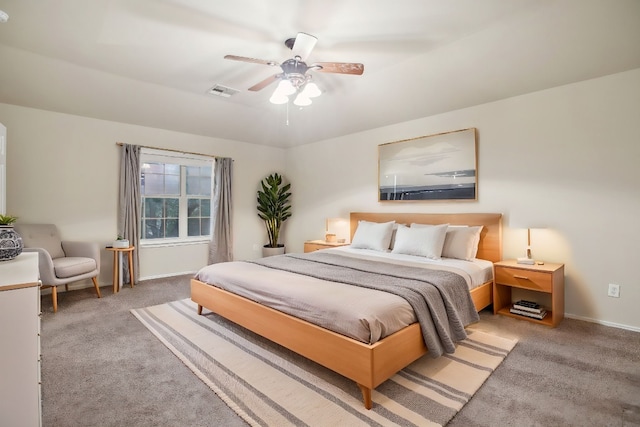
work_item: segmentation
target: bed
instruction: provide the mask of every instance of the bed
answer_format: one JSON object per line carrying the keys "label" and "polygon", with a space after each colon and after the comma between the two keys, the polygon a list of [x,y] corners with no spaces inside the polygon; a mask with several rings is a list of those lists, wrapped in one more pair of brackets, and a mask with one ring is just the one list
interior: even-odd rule
{"label": "bed", "polygon": [[[420,323],[414,322],[372,343],[364,342],[275,309],[219,287],[216,283],[207,283],[197,275],[191,282],[191,298],[198,306],[199,315],[205,308],[326,367],[354,381],[362,392],[364,406],[369,410],[372,406],[371,393],[373,389],[415,360],[427,353],[427,348]],[[440,214],[399,213],[351,213],[351,237],[361,221],[380,223],[394,221],[399,224],[442,224],[470,226],[482,226],[476,258],[492,262],[501,260],[501,214],[488,213]],[[475,310],[479,311],[491,304],[493,280],[489,279],[468,291]]]}

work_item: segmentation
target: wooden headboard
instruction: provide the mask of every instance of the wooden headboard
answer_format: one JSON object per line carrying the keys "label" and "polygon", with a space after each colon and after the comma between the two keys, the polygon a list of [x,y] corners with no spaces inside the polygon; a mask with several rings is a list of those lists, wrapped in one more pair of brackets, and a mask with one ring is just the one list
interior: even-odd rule
{"label": "wooden headboard", "polygon": [[395,220],[399,224],[403,224],[410,225],[411,223],[430,224],[444,224],[477,226],[482,225],[483,227],[478,248],[477,258],[488,260],[494,262],[502,260],[502,213],[464,213],[442,214],[410,213],[372,213],[352,212],[350,215],[350,232],[352,240],[359,220],[363,220],[373,222],[386,222]]}

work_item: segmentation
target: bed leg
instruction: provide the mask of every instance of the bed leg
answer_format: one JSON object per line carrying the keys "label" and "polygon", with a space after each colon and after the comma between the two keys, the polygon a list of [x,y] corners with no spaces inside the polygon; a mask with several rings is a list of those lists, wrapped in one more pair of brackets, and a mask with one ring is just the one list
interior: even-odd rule
{"label": "bed leg", "polygon": [[372,400],[371,395],[372,389],[366,387],[360,384],[358,384],[358,386],[362,392],[364,404],[365,408],[369,410],[372,408]]}
{"label": "bed leg", "polygon": [[202,305],[198,305],[198,315],[202,315],[203,306]]}

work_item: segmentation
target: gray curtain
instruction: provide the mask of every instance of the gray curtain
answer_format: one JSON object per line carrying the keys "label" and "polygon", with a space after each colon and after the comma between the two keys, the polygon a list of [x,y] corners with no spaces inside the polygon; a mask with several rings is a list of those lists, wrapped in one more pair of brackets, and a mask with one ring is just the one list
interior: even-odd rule
{"label": "gray curtain", "polygon": [[[118,234],[123,237],[129,240],[130,244],[136,247],[133,253],[134,282],[137,282],[139,277],[139,255],[138,250],[140,243],[140,236],[139,227],[141,220],[140,169],[140,158],[141,146],[123,144],[121,154],[119,185]],[[128,263],[123,261],[123,283],[129,283],[130,278]]]}
{"label": "gray curtain", "polygon": [[230,158],[216,158],[214,162],[214,175],[211,207],[212,219],[212,238],[209,245],[209,254],[208,258],[209,264],[231,261],[233,260],[232,231],[232,172],[233,160]]}

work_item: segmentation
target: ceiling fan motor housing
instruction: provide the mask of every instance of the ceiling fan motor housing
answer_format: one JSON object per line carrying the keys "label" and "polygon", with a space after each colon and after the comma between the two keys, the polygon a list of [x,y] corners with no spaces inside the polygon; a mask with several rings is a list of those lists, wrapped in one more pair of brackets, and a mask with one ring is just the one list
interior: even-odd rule
{"label": "ceiling fan motor housing", "polygon": [[281,65],[282,71],[283,69],[284,78],[290,80],[294,87],[298,88],[302,86],[309,78],[305,73],[309,69],[305,62],[299,60],[299,56],[295,58],[286,60]]}

